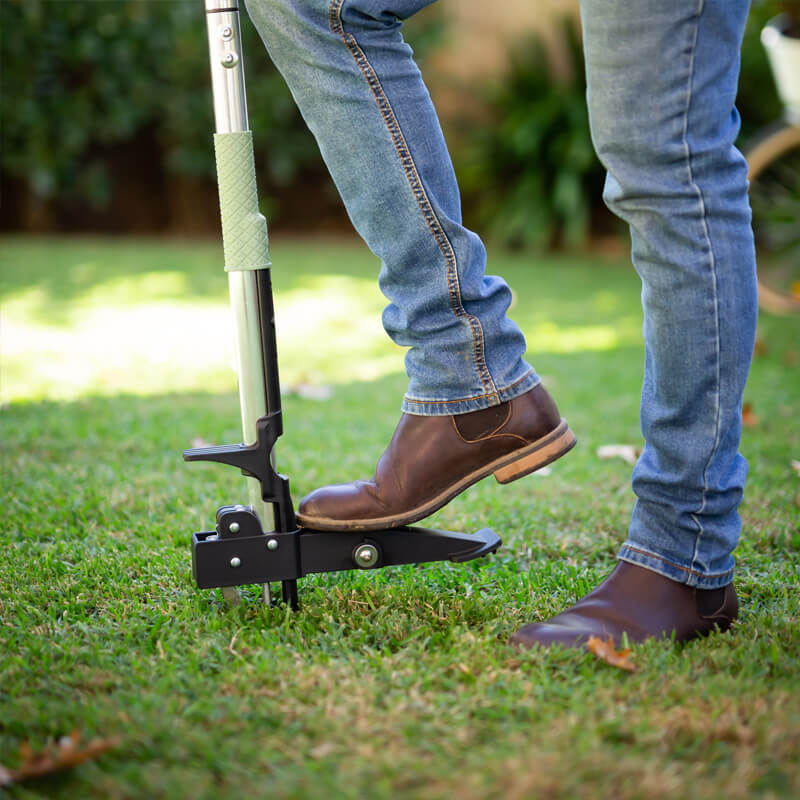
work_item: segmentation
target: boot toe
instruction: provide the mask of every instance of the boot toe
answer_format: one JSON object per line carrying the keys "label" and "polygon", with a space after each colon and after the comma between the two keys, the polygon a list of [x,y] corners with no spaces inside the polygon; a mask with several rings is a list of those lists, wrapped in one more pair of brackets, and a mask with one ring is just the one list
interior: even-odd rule
{"label": "boot toe", "polygon": [[339,523],[348,524],[355,520],[367,520],[376,516],[378,511],[373,493],[369,491],[371,485],[365,481],[358,481],[350,483],[330,485],[316,489],[304,497],[298,505],[297,516],[301,525],[312,528],[321,524],[329,525]]}
{"label": "boot toe", "polygon": [[584,646],[590,634],[585,631],[568,626],[545,623],[528,624],[515,632],[508,641],[511,645],[520,649],[531,649],[535,647],[547,648],[557,646],[564,648],[579,648]]}

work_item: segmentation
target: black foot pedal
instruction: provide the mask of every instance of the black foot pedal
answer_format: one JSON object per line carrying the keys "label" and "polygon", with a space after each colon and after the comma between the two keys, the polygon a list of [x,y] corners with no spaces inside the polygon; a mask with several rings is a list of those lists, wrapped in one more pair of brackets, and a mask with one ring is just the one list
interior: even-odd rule
{"label": "black foot pedal", "polygon": [[503,541],[490,529],[483,529],[472,535],[418,527],[410,527],[366,532],[350,531],[318,531],[302,529],[286,532],[264,532],[256,513],[246,506],[225,506],[218,510],[216,531],[196,533],[192,536],[192,554],[193,574],[198,587],[205,588],[283,582],[283,599],[293,607],[297,606],[297,579],[309,574],[358,569],[366,570],[399,565],[440,561],[463,562],[484,556],[497,550]]}

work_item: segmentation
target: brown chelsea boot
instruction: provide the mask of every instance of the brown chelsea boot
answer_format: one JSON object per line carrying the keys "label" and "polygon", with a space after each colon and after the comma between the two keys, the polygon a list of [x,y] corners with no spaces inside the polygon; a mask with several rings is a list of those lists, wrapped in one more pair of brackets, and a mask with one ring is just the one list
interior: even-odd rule
{"label": "brown chelsea boot", "polygon": [[302,527],[321,530],[373,530],[403,526],[430,515],[474,483],[491,474],[501,483],[508,483],[545,466],[570,450],[576,441],[566,422],[561,419],[554,401],[541,384],[517,398],[483,410],[450,416],[423,416],[403,414],[390,443],[379,461],[372,480],[326,486],[312,492],[299,503],[297,518]]}
{"label": "brown chelsea boot", "polygon": [[624,631],[631,643],[650,638],[674,638],[678,643],[707,635],[715,629],[726,632],[738,615],[738,600],[733,583],[717,589],[701,590],[674,581],[644,567],[620,561],[610,575],[594,590],[565,611],[545,622],[528,624],[515,632],[510,639],[510,644],[525,648],[540,646],[584,647],[590,635],[605,639],[610,636],[618,648]]}

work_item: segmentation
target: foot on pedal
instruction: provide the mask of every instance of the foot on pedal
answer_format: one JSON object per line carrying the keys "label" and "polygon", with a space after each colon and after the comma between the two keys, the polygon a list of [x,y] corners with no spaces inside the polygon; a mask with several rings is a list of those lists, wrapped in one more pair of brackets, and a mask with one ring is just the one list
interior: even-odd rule
{"label": "foot on pedal", "polygon": [[508,483],[541,468],[562,456],[575,445],[576,440],[565,420],[561,419],[554,402],[543,386],[539,386],[510,401],[480,411],[448,416],[423,416],[403,414],[389,445],[379,461],[373,479],[323,487],[306,496],[299,504],[298,521],[304,527],[319,530],[376,530],[404,526],[429,516],[470,486],[493,473],[500,483]]}

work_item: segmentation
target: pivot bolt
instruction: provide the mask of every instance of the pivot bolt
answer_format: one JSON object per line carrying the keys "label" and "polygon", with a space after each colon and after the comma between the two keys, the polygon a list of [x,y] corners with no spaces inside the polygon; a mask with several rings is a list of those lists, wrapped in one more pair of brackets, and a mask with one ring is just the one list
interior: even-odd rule
{"label": "pivot bolt", "polygon": [[279,546],[278,540],[274,538],[270,538],[266,544],[267,549],[271,551],[276,551]]}
{"label": "pivot bolt", "polygon": [[224,40],[230,40],[233,36],[233,30],[231,26],[227,26],[222,27],[221,32],[221,38]]}
{"label": "pivot bolt", "polygon": [[356,547],[353,554],[355,562],[359,567],[366,568],[372,567],[378,562],[379,556],[377,548],[371,544],[361,544]]}
{"label": "pivot bolt", "polygon": [[221,61],[223,67],[228,68],[232,68],[236,66],[238,62],[238,55],[232,52],[230,52],[224,55]]}
{"label": "pivot bolt", "polygon": [[241,560],[238,556],[234,556],[231,560],[229,565],[233,568],[238,568],[241,564]]}
{"label": "pivot bolt", "polygon": [[229,525],[229,529],[230,533],[235,534],[239,532],[240,530],[240,524],[237,522],[233,522]]}

